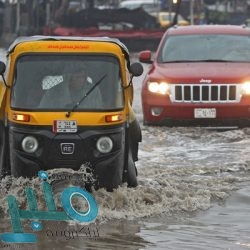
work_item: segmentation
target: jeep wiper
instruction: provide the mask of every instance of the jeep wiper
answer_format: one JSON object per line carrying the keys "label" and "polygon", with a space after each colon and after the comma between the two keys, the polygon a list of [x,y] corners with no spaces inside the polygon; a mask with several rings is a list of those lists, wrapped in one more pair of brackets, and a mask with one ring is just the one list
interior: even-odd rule
{"label": "jeep wiper", "polygon": [[193,60],[193,62],[232,62],[232,60],[218,59],[203,59],[199,60]]}
{"label": "jeep wiper", "polygon": [[163,61],[160,63],[183,63],[188,62],[192,62],[195,60],[170,60],[168,61]]}
{"label": "jeep wiper", "polygon": [[234,62],[231,60],[215,59],[202,59],[196,60],[192,59],[194,60],[178,60],[164,61],[161,63],[183,63],[190,62],[194,63],[199,62]]}
{"label": "jeep wiper", "polygon": [[98,86],[107,75],[106,73],[105,75],[104,75],[93,85],[81,99],[73,106],[71,110],[66,113],[66,117],[69,117],[71,113],[75,111],[79,105],[83,102],[88,95]]}

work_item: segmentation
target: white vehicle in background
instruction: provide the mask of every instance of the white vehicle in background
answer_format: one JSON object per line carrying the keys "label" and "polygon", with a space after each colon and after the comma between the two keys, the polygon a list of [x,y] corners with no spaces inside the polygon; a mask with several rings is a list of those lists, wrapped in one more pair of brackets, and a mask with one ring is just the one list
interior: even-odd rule
{"label": "white vehicle in background", "polygon": [[160,10],[159,5],[160,7],[160,4],[158,0],[125,0],[120,3],[119,8],[126,8],[132,10],[138,8],[143,8],[146,12],[150,13],[159,11]]}

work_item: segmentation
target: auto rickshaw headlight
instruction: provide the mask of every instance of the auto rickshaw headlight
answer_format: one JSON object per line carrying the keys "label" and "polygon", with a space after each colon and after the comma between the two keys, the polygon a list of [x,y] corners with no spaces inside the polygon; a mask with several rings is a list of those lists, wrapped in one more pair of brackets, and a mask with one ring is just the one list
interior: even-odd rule
{"label": "auto rickshaw headlight", "polygon": [[112,150],[113,146],[113,142],[110,137],[104,136],[102,137],[100,137],[97,141],[96,146],[99,152],[104,153],[108,153]]}
{"label": "auto rickshaw headlight", "polygon": [[22,149],[27,153],[34,153],[38,148],[38,142],[36,138],[32,136],[28,136],[24,138],[22,142]]}

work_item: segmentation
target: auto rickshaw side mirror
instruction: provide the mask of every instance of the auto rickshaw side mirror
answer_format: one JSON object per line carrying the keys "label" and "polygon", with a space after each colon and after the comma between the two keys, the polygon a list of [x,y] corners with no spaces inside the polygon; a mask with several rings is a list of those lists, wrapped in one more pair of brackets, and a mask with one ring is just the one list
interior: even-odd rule
{"label": "auto rickshaw side mirror", "polygon": [[0,74],[2,77],[4,83],[7,88],[8,86],[5,80],[4,75],[6,68],[6,64],[4,62],[0,61]]}
{"label": "auto rickshaw side mirror", "polygon": [[132,75],[133,76],[137,77],[142,75],[143,71],[143,67],[141,63],[137,62],[133,63],[130,65],[130,72]]}
{"label": "auto rickshaw side mirror", "polygon": [[6,66],[4,62],[0,61],[0,75],[4,76],[3,75],[6,69]]}

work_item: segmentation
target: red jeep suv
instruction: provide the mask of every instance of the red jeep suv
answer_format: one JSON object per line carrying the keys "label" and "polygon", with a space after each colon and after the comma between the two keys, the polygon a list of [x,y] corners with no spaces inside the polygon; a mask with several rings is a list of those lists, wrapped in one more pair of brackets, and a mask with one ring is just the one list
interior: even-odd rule
{"label": "red jeep suv", "polygon": [[245,127],[250,125],[250,29],[246,27],[233,25],[206,25],[194,26],[178,26],[168,29],[163,36],[161,41],[155,54],[150,51],[141,51],[139,54],[139,60],[144,63],[148,63],[152,64],[143,82],[141,96],[142,94],[143,120],[145,125],[187,126],[228,127]]}

